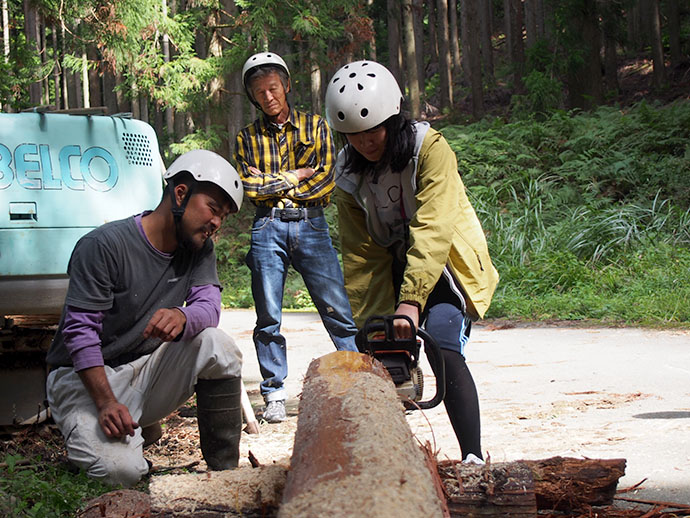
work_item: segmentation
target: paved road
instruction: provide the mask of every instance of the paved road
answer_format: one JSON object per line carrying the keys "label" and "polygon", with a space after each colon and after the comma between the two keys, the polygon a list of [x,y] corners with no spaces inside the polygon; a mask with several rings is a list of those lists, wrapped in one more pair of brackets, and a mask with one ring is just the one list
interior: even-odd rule
{"label": "paved road", "polygon": [[[641,489],[626,496],[690,504],[690,332],[684,331],[556,327],[532,327],[498,328],[490,323],[475,326],[468,350],[468,361],[478,387],[482,412],[483,448],[495,462],[525,459],[536,460],[558,455],[582,458],[626,458],[626,474],[620,481],[619,488],[629,487],[645,479]],[[311,360],[332,351],[333,347],[317,315],[312,313],[284,313],[283,329],[288,341],[290,375],[287,383],[289,412],[295,413],[303,375]],[[224,311],[220,325],[234,337],[245,354],[244,378],[255,408],[262,406],[257,387],[261,379],[251,338],[255,317],[252,311]],[[460,459],[459,449],[442,406],[422,414],[417,412],[407,418],[413,431],[421,440],[433,440],[440,451],[439,458]],[[427,386],[433,386],[433,379],[427,379]],[[423,372],[431,374],[428,365]]]}

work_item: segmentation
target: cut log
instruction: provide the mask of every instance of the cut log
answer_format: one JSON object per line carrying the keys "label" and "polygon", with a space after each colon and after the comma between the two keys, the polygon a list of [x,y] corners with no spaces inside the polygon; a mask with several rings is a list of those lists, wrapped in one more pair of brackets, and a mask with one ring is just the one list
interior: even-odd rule
{"label": "cut log", "polygon": [[592,506],[603,506],[612,504],[619,478],[625,473],[625,459],[581,459],[554,457],[548,459],[488,464],[484,466],[464,465],[457,461],[443,461],[438,463],[438,469],[448,501],[451,516],[519,516],[524,517],[536,515],[537,510],[554,510],[565,511]]}
{"label": "cut log", "polygon": [[303,385],[291,465],[278,518],[341,517],[396,517],[413,516],[444,517],[444,500],[436,490],[422,451],[413,437],[391,379],[384,367],[363,353],[339,351],[319,358],[310,363]]}
{"label": "cut log", "polygon": [[285,484],[287,468],[277,464],[253,468],[245,466],[233,470],[221,471],[211,471],[206,473],[157,476],[152,477],[149,486],[152,518],[185,517],[203,518],[258,517],[266,518],[274,516],[279,505],[283,488]]}
{"label": "cut log", "polygon": [[447,497],[449,510],[452,517],[488,517],[535,518],[537,510],[534,481],[531,470],[525,463],[519,462],[487,464],[483,466],[463,464],[459,461],[441,461],[438,468]]}
{"label": "cut log", "polygon": [[522,461],[529,466],[534,476],[537,505],[539,509],[567,510],[580,508],[585,505],[594,506],[611,505],[616,492],[618,481],[625,473],[626,459],[581,459],[558,457],[548,459],[531,461]]}

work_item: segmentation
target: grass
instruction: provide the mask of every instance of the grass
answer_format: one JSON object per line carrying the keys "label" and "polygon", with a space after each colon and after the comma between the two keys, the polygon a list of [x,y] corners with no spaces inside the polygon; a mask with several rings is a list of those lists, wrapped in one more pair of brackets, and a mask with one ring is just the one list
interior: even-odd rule
{"label": "grass", "polygon": [[106,492],[111,488],[88,478],[84,473],[74,473],[62,465],[44,461],[41,456],[26,458],[19,455],[5,455],[3,463],[3,467],[0,471],[0,515],[9,518],[29,517],[38,518],[72,517],[75,510],[88,500]]}
{"label": "grass", "polygon": [[[502,278],[487,317],[529,320],[586,320],[601,323],[669,327],[689,327],[690,320],[688,288],[684,282],[690,261],[690,102],[683,101],[664,106],[642,103],[629,108],[601,107],[590,113],[555,111],[538,119],[524,118],[507,122],[499,118],[487,118],[475,124],[447,126],[441,130],[458,157],[458,165],[471,200],[484,226],[492,257]],[[246,204],[238,220],[229,221],[218,244],[220,273],[224,286],[223,301],[228,307],[251,308],[250,273],[243,260],[249,248],[252,208]],[[291,269],[285,288],[285,309],[313,308],[300,276]],[[338,240],[335,208],[327,210],[335,244]]]}

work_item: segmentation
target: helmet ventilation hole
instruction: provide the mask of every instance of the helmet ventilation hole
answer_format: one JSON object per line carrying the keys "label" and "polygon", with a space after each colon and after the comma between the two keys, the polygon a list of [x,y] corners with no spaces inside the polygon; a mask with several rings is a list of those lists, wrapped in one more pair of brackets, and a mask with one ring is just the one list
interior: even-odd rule
{"label": "helmet ventilation hole", "polygon": [[362,86],[359,82],[357,85],[357,86],[360,91],[364,89],[363,84]]}
{"label": "helmet ventilation hole", "polygon": [[337,115],[339,120],[343,121],[345,120],[345,116],[343,112],[341,111],[339,111]]}
{"label": "helmet ventilation hole", "polygon": [[339,89],[339,93],[343,93],[344,90],[346,85],[344,85]]}
{"label": "helmet ventilation hole", "polygon": [[364,108],[360,111],[360,115],[363,117],[361,118],[366,118],[368,115],[368,110],[367,108]]}
{"label": "helmet ventilation hole", "polygon": [[352,78],[356,77],[356,73],[354,72],[353,72],[349,74],[349,77]]}
{"label": "helmet ventilation hole", "polygon": [[370,77],[376,77],[376,74],[374,73],[368,73],[367,75]]}

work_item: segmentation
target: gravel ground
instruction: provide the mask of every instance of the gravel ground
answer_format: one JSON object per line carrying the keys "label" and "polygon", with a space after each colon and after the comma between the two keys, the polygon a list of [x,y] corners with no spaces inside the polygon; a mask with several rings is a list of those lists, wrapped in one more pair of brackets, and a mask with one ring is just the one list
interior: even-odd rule
{"label": "gravel ground", "polygon": [[[524,459],[537,460],[559,455],[580,458],[626,458],[626,475],[620,480],[619,488],[626,488],[644,481],[638,489],[625,495],[634,498],[690,504],[690,331],[657,331],[628,328],[589,328],[560,325],[530,326],[488,321],[475,326],[467,351],[468,361],[478,387],[482,416],[483,450],[495,462]],[[288,396],[288,421],[278,424],[261,423],[261,433],[257,435],[242,434],[242,463],[246,463],[249,450],[261,463],[288,462],[297,419],[297,408],[302,379],[311,360],[332,351],[334,347],[315,313],[285,313],[282,327],[288,343],[289,376],[286,385]],[[264,406],[257,387],[261,379],[251,337],[255,317],[252,311],[223,311],[221,327],[234,337],[244,354],[244,374],[245,385],[258,419]],[[460,451],[442,405],[434,409],[408,415],[408,421],[415,436],[422,442],[429,441],[439,453],[438,458],[460,459]],[[179,462],[181,458],[172,458],[170,444],[166,445],[167,432],[160,450],[168,452],[168,462]],[[188,458],[201,460],[193,443]],[[429,377],[425,386],[433,388],[433,378]],[[174,415],[173,420],[195,421]],[[427,376],[432,370],[426,365],[422,368]],[[191,426],[188,433],[194,438],[195,427]]]}

